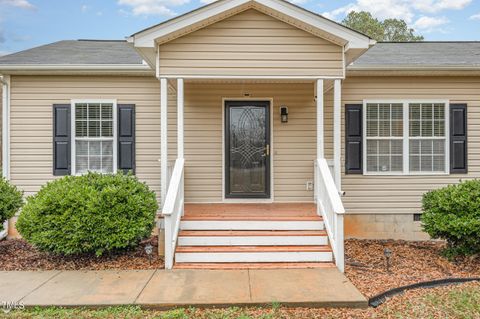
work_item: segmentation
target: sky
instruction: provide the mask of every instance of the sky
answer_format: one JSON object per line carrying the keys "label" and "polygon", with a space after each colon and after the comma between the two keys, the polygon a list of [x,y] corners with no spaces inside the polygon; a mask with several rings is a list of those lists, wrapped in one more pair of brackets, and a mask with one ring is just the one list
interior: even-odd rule
{"label": "sky", "polygon": [[[122,39],[140,30],[212,2],[212,0],[0,0],[0,55],[4,55],[60,40],[83,39]],[[309,0],[290,0],[295,4],[339,22],[351,11],[369,11],[378,19],[393,18],[403,19],[428,41],[480,41],[480,0]]]}

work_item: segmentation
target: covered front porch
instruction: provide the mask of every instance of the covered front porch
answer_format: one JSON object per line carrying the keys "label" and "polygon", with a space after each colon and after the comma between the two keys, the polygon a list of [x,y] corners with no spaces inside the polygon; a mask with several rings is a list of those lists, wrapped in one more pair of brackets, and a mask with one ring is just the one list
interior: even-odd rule
{"label": "covered front porch", "polygon": [[[172,268],[176,259],[177,267],[199,267],[199,263],[210,268],[213,263],[226,268],[233,266],[246,267],[244,263],[282,266],[297,267],[300,262],[305,267],[312,267],[312,263],[326,263],[334,261],[343,270],[343,206],[340,199],[341,177],[340,157],[341,79],[292,80],[288,79],[219,79],[213,80],[161,78],[161,176],[166,267]],[[283,108],[288,108],[288,119],[282,119]]]}

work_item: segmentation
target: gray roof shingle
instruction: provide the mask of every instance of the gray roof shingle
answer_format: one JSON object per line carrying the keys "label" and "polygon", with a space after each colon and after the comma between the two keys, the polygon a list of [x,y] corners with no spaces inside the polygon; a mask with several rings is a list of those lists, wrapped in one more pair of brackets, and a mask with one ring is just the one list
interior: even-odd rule
{"label": "gray roof shingle", "polygon": [[[480,42],[412,42],[408,43],[378,43],[350,65],[350,68],[359,67],[366,70],[370,67],[381,66],[401,67],[405,66],[434,67],[449,66],[472,67],[480,67]],[[100,65],[104,64],[115,65],[142,65],[142,59],[132,46],[125,41],[107,40],[65,40],[30,49],[9,55],[0,57],[0,65]]]}
{"label": "gray roof shingle", "polygon": [[121,65],[130,64],[128,65],[142,64],[142,59],[132,46],[125,41],[105,40],[65,40],[37,47],[16,53],[0,57],[0,65],[53,65],[57,64],[62,65],[88,65],[117,64]]}
{"label": "gray roof shingle", "polygon": [[354,67],[359,66],[363,68],[380,65],[385,66],[419,66],[423,67],[436,66],[447,66],[480,67],[480,42],[409,42],[407,43],[378,43],[350,65]]}

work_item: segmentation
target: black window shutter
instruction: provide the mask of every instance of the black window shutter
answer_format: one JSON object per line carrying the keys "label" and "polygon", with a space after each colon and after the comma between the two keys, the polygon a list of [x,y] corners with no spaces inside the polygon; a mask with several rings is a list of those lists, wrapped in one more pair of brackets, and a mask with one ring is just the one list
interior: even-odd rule
{"label": "black window shutter", "polygon": [[71,120],[70,115],[71,109],[71,105],[67,104],[54,104],[53,107],[53,176],[63,176],[71,174]]}
{"label": "black window shutter", "polygon": [[362,104],[347,104],[345,107],[345,155],[346,156],[345,163],[345,169],[347,174],[363,174],[362,163],[362,140]]}
{"label": "black window shutter", "polygon": [[124,171],[125,173],[132,171],[135,175],[135,105],[131,104],[127,104],[121,105],[119,103],[117,115],[118,119],[118,155],[117,168]]}
{"label": "black window shutter", "polygon": [[467,104],[450,104],[450,173],[468,173],[467,148]]}

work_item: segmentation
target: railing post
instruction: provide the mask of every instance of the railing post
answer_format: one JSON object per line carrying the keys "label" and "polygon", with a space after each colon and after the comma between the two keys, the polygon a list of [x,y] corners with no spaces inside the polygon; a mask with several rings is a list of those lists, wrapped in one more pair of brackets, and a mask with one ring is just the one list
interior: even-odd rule
{"label": "railing post", "polygon": [[172,227],[172,216],[166,216],[164,217],[165,223],[165,259],[164,257],[165,263],[165,269],[172,269],[173,267],[173,255],[174,253],[172,245],[172,238],[173,234]]}
{"label": "railing post", "polygon": [[345,215],[341,214],[334,213],[335,225],[335,240],[336,246],[334,249],[336,250],[335,257],[335,261],[338,268],[341,272],[344,272],[344,220],[344,216]]}

